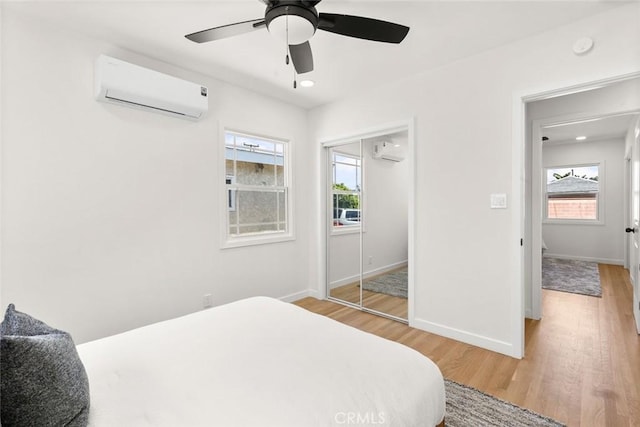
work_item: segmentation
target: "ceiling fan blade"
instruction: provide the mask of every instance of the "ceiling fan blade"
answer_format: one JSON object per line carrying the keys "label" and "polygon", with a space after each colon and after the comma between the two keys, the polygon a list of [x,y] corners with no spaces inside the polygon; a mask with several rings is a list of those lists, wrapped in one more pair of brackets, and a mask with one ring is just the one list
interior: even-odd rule
{"label": "ceiling fan blade", "polygon": [[393,23],[365,17],[326,13],[319,13],[319,20],[318,29],[346,36],[375,41],[391,43],[400,43],[405,37],[409,31],[409,27]]}
{"label": "ceiling fan blade", "polygon": [[253,20],[240,22],[212,28],[189,34],[184,37],[194,42],[199,43],[207,42],[226,38],[250,32],[263,27],[266,25],[264,19],[262,18]]}
{"label": "ceiling fan blade", "polygon": [[309,42],[305,42],[297,45],[289,45],[289,49],[292,61],[295,69],[298,74],[301,74],[309,72],[313,70],[313,58],[311,48]]}

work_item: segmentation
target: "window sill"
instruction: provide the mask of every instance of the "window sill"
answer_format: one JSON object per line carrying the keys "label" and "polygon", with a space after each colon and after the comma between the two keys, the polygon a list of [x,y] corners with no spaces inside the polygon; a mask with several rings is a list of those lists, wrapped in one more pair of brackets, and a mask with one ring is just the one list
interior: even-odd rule
{"label": "window sill", "polygon": [[[351,226],[337,227],[333,226],[331,230],[331,235],[340,235],[359,234],[361,230],[361,227]],[[361,231],[364,233],[366,232],[366,228]]]}
{"label": "window sill", "polygon": [[605,225],[604,221],[600,220],[590,220],[568,219],[563,220],[555,219],[546,219],[542,221],[543,224],[552,225],[572,225],[603,226]]}
{"label": "window sill", "polygon": [[222,244],[222,249],[227,249],[243,247],[276,243],[291,241],[295,240],[295,236],[292,234],[283,234],[281,235],[255,235],[233,238],[225,240]]}

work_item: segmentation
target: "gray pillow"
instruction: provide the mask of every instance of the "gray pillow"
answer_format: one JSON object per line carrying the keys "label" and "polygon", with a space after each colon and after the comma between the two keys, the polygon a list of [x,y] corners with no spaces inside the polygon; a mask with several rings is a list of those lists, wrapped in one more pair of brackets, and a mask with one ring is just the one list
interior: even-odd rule
{"label": "gray pillow", "polygon": [[5,426],[86,426],[88,422],[89,406],[90,400],[88,378],[71,336],[66,332],[52,328],[43,322],[23,313],[16,311],[14,305],[10,304],[7,309],[4,320],[0,325],[0,423]]}

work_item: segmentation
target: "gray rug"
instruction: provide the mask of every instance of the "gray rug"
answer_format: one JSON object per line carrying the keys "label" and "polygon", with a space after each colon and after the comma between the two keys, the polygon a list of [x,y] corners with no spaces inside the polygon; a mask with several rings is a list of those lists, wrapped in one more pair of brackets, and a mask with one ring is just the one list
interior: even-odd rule
{"label": "gray rug", "polygon": [[367,279],[363,281],[363,289],[371,291],[403,298],[407,298],[408,292],[408,272],[407,267],[403,269],[394,271]]}
{"label": "gray rug", "polygon": [[543,427],[559,427],[564,425],[552,419],[538,414],[532,411],[493,397],[476,389],[445,379],[446,405],[445,426],[451,427],[507,426],[512,427],[538,426]]}
{"label": "gray rug", "polygon": [[599,272],[597,263],[582,261],[543,257],[542,260],[542,288],[591,296],[602,297]]}

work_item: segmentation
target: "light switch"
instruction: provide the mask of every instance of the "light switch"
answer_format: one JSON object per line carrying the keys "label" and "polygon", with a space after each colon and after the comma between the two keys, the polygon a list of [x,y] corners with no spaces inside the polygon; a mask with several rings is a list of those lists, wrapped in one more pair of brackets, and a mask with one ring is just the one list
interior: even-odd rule
{"label": "light switch", "polygon": [[507,207],[507,195],[504,193],[493,193],[495,194],[491,194],[490,200],[490,204],[492,209],[506,209]]}

